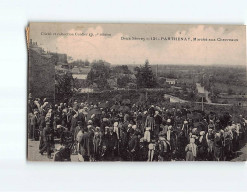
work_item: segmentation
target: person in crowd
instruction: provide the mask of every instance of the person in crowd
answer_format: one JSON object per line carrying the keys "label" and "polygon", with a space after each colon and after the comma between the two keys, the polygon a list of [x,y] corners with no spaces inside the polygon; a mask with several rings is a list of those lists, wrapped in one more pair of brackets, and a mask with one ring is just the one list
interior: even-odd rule
{"label": "person in crowd", "polygon": [[129,140],[128,147],[130,156],[130,160],[132,161],[135,161],[136,159],[139,147],[139,142],[137,134],[138,136],[138,132],[134,132],[130,134],[130,138]]}
{"label": "person in crowd", "polygon": [[197,145],[195,144],[195,140],[196,139],[192,138],[191,137],[190,142],[186,147],[185,149],[186,153],[186,161],[195,161],[197,154]]}
{"label": "person in crowd", "polygon": [[154,126],[154,137],[157,138],[158,138],[158,137],[160,130],[160,126],[162,123],[162,117],[160,115],[159,111],[155,111],[154,118],[155,123]]}
{"label": "person in crowd", "polygon": [[43,154],[46,150],[47,154],[47,156],[50,160],[51,158],[51,134],[50,123],[48,122],[46,122],[46,126],[43,130],[42,135],[43,140],[43,144],[42,144],[43,146],[40,151],[39,151],[42,156]]}
{"label": "person in crowd", "polygon": [[40,136],[38,136],[39,126],[39,119],[38,112],[39,111],[35,110],[33,115],[31,119],[31,125],[30,138],[33,140],[38,140],[36,139]]}
{"label": "person in crowd", "polygon": [[106,157],[108,161],[114,161],[116,156],[117,151],[117,147],[118,143],[117,135],[114,131],[114,128],[113,127],[109,127],[109,131],[105,136],[105,140],[104,138],[105,145],[107,149],[107,153]]}
{"label": "person in crowd", "polygon": [[207,156],[208,160],[213,160],[213,155],[214,143],[214,139],[215,137],[213,129],[209,128],[211,129],[208,129],[208,131],[206,135],[207,146],[208,154]]}
{"label": "person in crowd", "polygon": [[222,156],[223,142],[222,137],[220,132],[219,132],[215,134],[214,143],[214,157],[216,161],[220,161],[220,160]]}

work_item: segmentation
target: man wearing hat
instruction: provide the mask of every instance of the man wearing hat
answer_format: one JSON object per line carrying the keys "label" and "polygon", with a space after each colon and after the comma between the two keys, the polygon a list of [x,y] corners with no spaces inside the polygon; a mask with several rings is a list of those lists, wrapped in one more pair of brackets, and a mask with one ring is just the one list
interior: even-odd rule
{"label": "man wearing hat", "polygon": [[76,140],[77,135],[79,131],[83,131],[82,121],[78,121],[77,123],[77,127],[75,128],[74,135],[74,140]]}
{"label": "man wearing hat", "polygon": [[130,154],[131,161],[133,161],[137,160],[136,158],[138,153],[139,145],[138,134],[138,132],[134,132],[130,137],[129,144],[128,142],[128,147]]}
{"label": "man wearing hat", "polygon": [[127,160],[127,151],[129,138],[127,133],[126,128],[122,127],[121,126],[120,135],[119,146],[120,156],[122,159],[123,160]]}
{"label": "man wearing hat", "polygon": [[162,118],[159,113],[159,111],[155,111],[154,119],[155,123],[154,132],[154,137],[157,138],[158,138],[158,135],[160,131],[160,126],[162,122]]}
{"label": "man wearing hat", "polygon": [[41,150],[40,149],[40,154],[43,155],[43,152],[47,151],[45,152],[47,152],[47,156],[50,160],[51,158],[51,152],[50,139],[51,135],[50,122],[46,122],[46,126],[43,130],[42,134],[43,140],[43,146]]}
{"label": "man wearing hat", "polygon": [[38,120],[39,122],[38,115],[38,111],[35,110],[33,116],[31,118],[31,125],[30,138],[32,138],[32,140],[35,140],[36,136],[37,138],[36,134],[39,128]]}
{"label": "man wearing hat", "polygon": [[109,127],[109,132],[106,136],[104,141],[106,142],[105,144],[107,148],[107,158],[109,161],[113,161],[115,159],[115,155],[117,150],[117,143],[118,145],[117,135],[114,131],[114,128],[113,127]]}
{"label": "man wearing hat", "polygon": [[70,130],[74,135],[75,129],[77,126],[77,122],[78,122],[77,118],[78,114],[77,113],[73,111],[73,113],[72,111],[73,116],[71,120],[71,126]]}

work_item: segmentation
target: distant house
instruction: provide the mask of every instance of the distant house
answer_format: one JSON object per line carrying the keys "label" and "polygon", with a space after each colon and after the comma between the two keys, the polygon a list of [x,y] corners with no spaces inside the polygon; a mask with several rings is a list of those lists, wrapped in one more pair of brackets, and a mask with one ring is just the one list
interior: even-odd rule
{"label": "distant house", "polygon": [[167,83],[171,85],[175,85],[177,83],[177,79],[167,78],[166,79],[166,83]]}
{"label": "distant house", "polygon": [[91,68],[85,67],[82,68],[81,66],[79,69],[82,74],[86,74],[86,75],[90,72]]}
{"label": "distant house", "polygon": [[79,80],[86,80],[87,78],[87,76],[91,69],[89,68],[80,68],[82,67],[78,68],[76,65],[71,71],[73,78],[75,78]]}
{"label": "distant house", "polygon": [[67,66],[61,65],[55,65],[55,69],[56,73],[64,74],[68,72],[69,72],[69,70]]}
{"label": "distant house", "polygon": [[87,74],[72,74],[72,77],[80,80],[86,80],[87,78]]}
{"label": "distant house", "polygon": [[69,64],[60,62],[58,62],[56,66],[61,67],[59,68],[63,68],[68,70],[69,68]]}
{"label": "distant house", "polygon": [[76,65],[73,69],[72,67],[71,73],[74,74],[80,74],[81,73],[80,70]]}

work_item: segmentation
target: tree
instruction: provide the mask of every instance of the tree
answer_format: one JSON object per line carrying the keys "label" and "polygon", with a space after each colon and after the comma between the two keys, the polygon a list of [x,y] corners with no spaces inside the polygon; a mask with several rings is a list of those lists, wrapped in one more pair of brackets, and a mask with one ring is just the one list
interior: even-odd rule
{"label": "tree", "polygon": [[75,82],[74,78],[73,78],[71,73],[67,73],[62,75],[56,74],[55,77],[55,97],[56,101],[59,100],[67,98],[71,98],[75,92],[74,88],[74,84]]}
{"label": "tree", "polygon": [[102,90],[105,89],[109,88],[109,86],[107,80],[110,76],[110,73],[111,71],[108,63],[104,61],[100,60],[98,61],[93,61],[91,64],[91,69],[87,76],[87,80],[88,86],[96,84],[98,88]]}
{"label": "tree", "polygon": [[130,81],[129,77],[128,76],[124,76],[117,79],[117,84],[119,88],[123,88],[127,86],[127,85]]}
{"label": "tree", "polygon": [[84,63],[85,66],[89,66],[90,64],[90,62],[86,59]]}
{"label": "tree", "polygon": [[138,67],[135,68],[136,73],[137,72],[136,76],[137,80],[137,84],[138,88],[151,88],[155,87],[156,83],[156,81],[148,60],[146,60],[144,66]]}
{"label": "tree", "polygon": [[114,73],[112,74],[131,74],[131,71],[129,70],[127,65],[120,65],[122,66],[117,66],[113,68],[112,72]]}

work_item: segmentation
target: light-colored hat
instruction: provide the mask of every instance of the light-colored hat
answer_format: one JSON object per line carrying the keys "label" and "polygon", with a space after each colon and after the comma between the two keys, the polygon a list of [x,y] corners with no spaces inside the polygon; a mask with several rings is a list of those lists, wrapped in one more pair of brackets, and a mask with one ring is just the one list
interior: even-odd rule
{"label": "light-colored hat", "polygon": [[190,138],[190,143],[195,143],[195,139],[194,138]]}
{"label": "light-colored hat", "polygon": [[206,133],[203,131],[201,131],[200,134],[202,136]]}
{"label": "light-colored hat", "polygon": [[185,119],[184,124],[188,124],[188,120],[187,122]]}
{"label": "light-colored hat", "polygon": [[132,127],[132,124],[128,124],[128,127]]}
{"label": "light-colored hat", "polygon": [[89,119],[88,124],[92,124],[92,120],[90,120]]}
{"label": "light-colored hat", "polygon": [[62,126],[61,125],[57,125],[57,128],[61,128]]}
{"label": "light-colored hat", "polygon": [[171,121],[171,119],[169,119],[168,118],[167,123],[170,123]]}
{"label": "light-colored hat", "polygon": [[197,128],[193,128],[192,131],[192,133],[196,133],[197,132]]}
{"label": "light-colored hat", "polygon": [[159,136],[159,140],[164,141],[166,140],[165,137]]}
{"label": "light-colored hat", "polygon": [[63,148],[64,150],[64,146],[60,145],[55,149],[58,151],[62,150]]}
{"label": "light-colored hat", "polygon": [[131,127],[135,130],[137,128],[136,125],[134,125]]}

